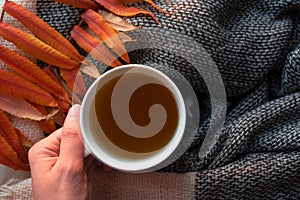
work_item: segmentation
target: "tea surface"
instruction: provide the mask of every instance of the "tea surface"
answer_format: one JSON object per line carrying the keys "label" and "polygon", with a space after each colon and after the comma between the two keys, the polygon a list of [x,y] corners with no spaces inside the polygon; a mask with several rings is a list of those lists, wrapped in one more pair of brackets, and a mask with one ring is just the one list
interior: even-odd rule
{"label": "tea surface", "polygon": [[[150,123],[149,110],[152,105],[159,104],[163,106],[167,114],[167,119],[162,129],[156,134],[147,138],[141,138],[132,136],[120,129],[114,119],[111,107],[111,99],[114,88],[121,76],[119,76],[107,82],[97,93],[95,99],[95,106],[98,122],[107,138],[115,145],[124,150],[135,153],[146,153],[158,150],[167,145],[176,131],[178,122],[178,110],[176,100],[170,90],[166,87],[160,84],[151,83],[141,86],[134,92],[129,101],[128,109],[133,121],[140,126],[145,126]],[[128,81],[134,81],[136,76],[145,76],[144,79],[153,79],[155,78],[142,74],[131,74]]]}

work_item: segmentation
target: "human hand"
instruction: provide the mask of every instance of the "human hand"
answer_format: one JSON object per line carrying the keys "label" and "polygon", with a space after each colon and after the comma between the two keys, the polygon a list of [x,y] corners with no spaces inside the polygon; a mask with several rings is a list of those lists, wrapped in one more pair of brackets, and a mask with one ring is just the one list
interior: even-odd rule
{"label": "human hand", "polygon": [[40,199],[44,200],[51,199],[51,200],[58,199],[68,199],[77,200],[86,199],[88,191],[87,186],[87,177],[84,164],[84,146],[80,138],[79,119],[80,105],[74,105],[69,112],[62,128],[54,132],[46,138],[36,143],[29,151],[29,160],[32,178],[32,186],[34,198],[39,200]]}

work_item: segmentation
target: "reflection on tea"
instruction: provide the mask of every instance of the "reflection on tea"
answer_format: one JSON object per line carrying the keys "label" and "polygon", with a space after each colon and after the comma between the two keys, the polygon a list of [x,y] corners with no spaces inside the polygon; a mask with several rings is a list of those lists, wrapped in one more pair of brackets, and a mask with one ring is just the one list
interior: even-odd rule
{"label": "reflection on tea", "polygon": [[[118,81],[123,76],[119,76],[112,79],[103,85],[97,93],[95,99],[95,106],[97,118],[100,126],[108,139],[115,145],[124,150],[135,153],[146,153],[158,150],[167,145],[172,138],[176,131],[178,123],[178,112],[177,103],[171,90],[161,84],[153,83],[145,84],[137,89],[130,98],[128,107],[131,118],[138,126],[145,126],[149,124],[151,120],[149,116],[149,110],[152,105],[158,104],[163,106],[167,114],[165,123],[161,130],[156,134],[150,137],[144,138],[131,136],[133,134],[128,134],[121,129],[117,124],[114,119],[111,107],[111,99],[114,88]],[[134,82],[137,76],[140,78],[156,80],[152,82],[158,82],[154,77],[139,73],[132,73],[126,77],[129,82]],[[144,133],[137,133],[142,135]]]}

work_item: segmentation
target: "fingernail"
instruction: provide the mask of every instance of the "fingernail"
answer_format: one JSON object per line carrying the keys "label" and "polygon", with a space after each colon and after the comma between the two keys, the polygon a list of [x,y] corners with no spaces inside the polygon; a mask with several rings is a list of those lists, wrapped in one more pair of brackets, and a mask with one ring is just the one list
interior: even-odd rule
{"label": "fingernail", "polygon": [[72,106],[69,110],[66,120],[68,120],[68,123],[72,124],[72,126],[75,126],[76,130],[80,131],[80,119],[79,121],[80,115],[80,105],[76,104]]}
{"label": "fingernail", "polygon": [[69,111],[68,116],[69,117],[73,119],[74,119],[78,118],[79,120],[80,109],[80,105],[76,104],[72,106]]}

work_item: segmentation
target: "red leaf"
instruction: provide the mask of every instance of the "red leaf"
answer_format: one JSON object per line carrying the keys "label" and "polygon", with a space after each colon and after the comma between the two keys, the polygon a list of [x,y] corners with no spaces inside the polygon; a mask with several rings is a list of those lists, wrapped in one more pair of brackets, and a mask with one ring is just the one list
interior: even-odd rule
{"label": "red leaf", "polygon": [[49,64],[60,67],[61,68],[71,69],[74,67],[79,65],[80,63],[73,60],[55,49],[27,32],[21,30],[6,23],[2,22],[0,22],[0,36],[1,36],[5,39],[13,43],[20,49],[26,53],[27,53],[33,57],[41,60]]}
{"label": "red leaf", "polygon": [[[166,13],[166,11],[165,11],[153,2],[153,0],[143,0],[144,1],[148,3],[152,6],[159,11],[163,13]],[[120,1],[124,4],[130,4],[135,3],[143,1],[141,0],[122,0]],[[164,1],[170,5],[168,1],[166,0]]]}
{"label": "red leaf", "polygon": [[10,1],[6,1],[3,7],[4,10],[10,15],[14,17],[19,21],[32,32],[32,33],[43,41],[62,53],[71,58],[79,62],[83,60],[82,56],[81,56],[72,44],[60,33],[50,26],[44,21],[28,10],[20,5],[14,2]]}
{"label": "red leaf", "polygon": [[14,150],[7,142],[4,137],[0,135],[0,163],[5,165],[16,170],[29,170],[29,166],[22,162],[15,151]]}
{"label": "red leaf", "polygon": [[25,78],[38,85],[53,95],[58,97],[63,100],[68,100],[69,98],[67,93],[61,85],[60,85],[50,77],[42,70],[35,64],[26,58],[11,50],[4,47],[0,46],[0,60],[1,60],[9,67]]}
{"label": "red leaf", "polygon": [[12,95],[13,96],[26,99],[27,100],[38,104],[52,107],[56,107],[57,103],[51,94],[25,79],[11,72],[6,71],[4,70],[0,70],[0,94]]}
{"label": "red leaf", "polygon": [[[52,118],[50,118],[48,119],[42,120],[38,122],[38,124],[41,130],[44,132],[48,134],[50,134],[54,131],[56,130],[56,126],[55,123]],[[39,110],[42,114],[47,115],[51,114],[46,107],[35,104],[34,106]]]}
{"label": "red leaf", "polygon": [[95,78],[95,79],[99,77],[100,75],[100,73],[97,67],[92,63],[87,60],[84,60],[82,63],[81,67],[80,65],[80,71],[86,74],[91,77]]}
{"label": "red leaf", "polygon": [[76,67],[70,70],[66,69],[62,69],[61,68],[60,73],[62,77],[66,82],[69,87],[76,93],[82,96],[86,93],[86,88],[84,80],[78,67]]}
{"label": "red leaf", "polygon": [[[5,147],[9,149],[7,150],[11,149],[7,146],[9,146],[15,151],[17,156],[20,159],[15,158],[14,154],[13,156],[12,154],[12,159],[14,159],[17,165],[23,166],[21,165],[24,165],[20,163],[25,162],[27,162],[27,156],[25,152],[25,150],[21,143],[21,141],[13,126],[11,124],[7,117],[1,109],[0,112],[0,138],[2,137],[3,142],[5,140],[7,144],[3,144],[2,148],[3,147]],[[13,154],[15,153],[11,152],[9,153]],[[18,162],[21,160],[22,162]],[[6,158],[9,159],[10,161],[10,158]]]}
{"label": "red leaf", "polygon": [[86,23],[87,23],[89,27],[103,42],[117,53],[125,62],[130,63],[130,60],[126,50],[121,40],[118,35],[117,31],[116,31],[104,20],[100,14],[94,11],[89,9],[89,10],[85,11],[81,16]]}
{"label": "red leaf", "polygon": [[148,15],[154,19],[159,25],[160,23],[158,20],[152,13],[142,9],[140,9],[133,7],[127,7],[119,0],[94,0],[106,9],[118,15],[123,16],[128,16],[126,17],[134,16],[139,14],[143,14]]}
{"label": "red leaf", "polygon": [[16,97],[7,95],[1,93],[0,96],[0,108],[10,114],[20,118],[25,118],[38,121],[45,119],[46,119],[47,116],[42,114],[38,110],[25,100],[21,98]]}
{"label": "red leaf", "polygon": [[99,6],[94,2],[90,0],[55,0],[53,1],[60,2],[79,8],[88,9],[92,9],[96,10],[99,9]]}
{"label": "red leaf", "polygon": [[115,30],[120,31],[130,31],[138,29],[140,27],[135,26],[129,22],[128,22],[122,18],[113,14],[114,13],[107,12],[103,10],[98,10],[98,13],[102,16],[104,20],[110,24]]}
{"label": "red leaf", "polygon": [[104,63],[113,67],[116,67],[122,65],[119,60],[117,60],[109,50],[105,47],[101,41],[85,31],[85,30],[78,26],[74,26],[71,32],[71,34],[72,38],[76,41],[81,48],[83,48],[86,52],[90,53],[92,57]]}

